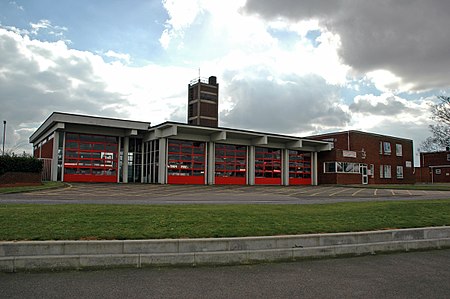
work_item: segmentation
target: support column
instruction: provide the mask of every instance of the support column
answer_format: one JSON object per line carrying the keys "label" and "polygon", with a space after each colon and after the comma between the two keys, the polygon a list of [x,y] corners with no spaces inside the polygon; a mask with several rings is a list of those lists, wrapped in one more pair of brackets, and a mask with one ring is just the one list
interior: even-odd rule
{"label": "support column", "polygon": [[318,175],[317,177],[318,169],[317,156],[317,152],[311,152],[311,176],[312,180],[311,181],[311,185],[318,185]]}
{"label": "support column", "polygon": [[[59,132],[57,131],[56,130],[53,134],[53,147],[52,152],[51,171],[51,181],[57,181],[58,179],[58,156],[59,136]],[[42,152],[42,147],[41,150]]]}
{"label": "support column", "polygon": [[208,142],[207,145],[206,169],[206,184],[210,185],[214,185],[215,183],[215,143],[213,142]]}
{"label": "support column", "polygon": [[282,185],[287,186],[289,185],[289,149],[282,149]]}
{"label": "support column", "polygon": [[163,184],[167,184],[167,138],[163,138],[159,139],[159,163],[158,172],[159,170],[158,177],[158,183]]}
{"label": "support column", "polygon": [[128,158],[129,142],[129,138],[127,135],[125,138],[124,136],[123,152],[122,171],[122,182],[124,183],[128,183]]}
{"label": "support column", "polygon": [[247,168],[247,181],[248,185],[254,185],[255,183],[255,146],[250,146],[248,147]]}
{"label": "support column", "polygon": [[141,148],[141,183],[144,183],[144,168],[146,167],[145,154],[145,143],[142,139]]}

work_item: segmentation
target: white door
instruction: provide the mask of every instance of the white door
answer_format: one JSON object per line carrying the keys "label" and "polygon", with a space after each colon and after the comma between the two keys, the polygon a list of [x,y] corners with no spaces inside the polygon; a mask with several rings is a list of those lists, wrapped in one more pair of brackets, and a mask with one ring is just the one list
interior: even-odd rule
{"label": "white door", "polygon": [[368,170],[367,165],[362,165],[361,168],[362,180],[362,184],[364,185],[368,184]]}

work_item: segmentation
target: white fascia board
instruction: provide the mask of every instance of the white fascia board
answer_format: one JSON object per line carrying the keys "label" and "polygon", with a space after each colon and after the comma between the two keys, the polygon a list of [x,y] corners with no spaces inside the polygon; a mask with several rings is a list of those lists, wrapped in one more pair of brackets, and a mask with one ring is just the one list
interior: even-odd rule
{"label": "white fascia board", "polygon": [[29,142],[34,144],[38,144],[48,136],[58,130],[64,130],[65,128],[65,124],[63,123],[57,123],[55,124],[47,130],[43,130],[39,132],[41,134],[40,135],[35,133],[38,133],[36,132],[29,138]]}
{"label": "white fascia board", "polygon": [[268,139],[267,135],[265,135],[260,137],[254,138],[252,140],[252,145],[267,145],[268,143]]}
{"label": "white fascia board", "polygon": [[299,150],[301,149],[303,144],[302,145],[302,140],[297,140],[295,141],[287,142],[286,144],[286,148],[291,149],[299,149]]}
{"label": "white fascia board", "polygon": [[151,124],[144,122],[116,119],[82,115],[71,114],[65,113],[55,112],[50,115],[50,117],[30,136],[29,141],[32,143],[43,135],[48,135],[54,123],[73,124],[104,127],[111,128],[134,130],[142,130],[146,131],[150,128]]}
{"label": "white fascia board", "polygon": [[219,131],[221,132],[216,132],[210,135],[210,140],[215,142],[220,141],[225,141],[227,138],[227,132],[225,131]]}
{"label": "white fascia board", "polygon": [[176,125],[171,125],[171,126],[160,129],[156,129],[160,131],[160,136],[164,138],[169,137],[170,137],[178,135],[178,126]]}

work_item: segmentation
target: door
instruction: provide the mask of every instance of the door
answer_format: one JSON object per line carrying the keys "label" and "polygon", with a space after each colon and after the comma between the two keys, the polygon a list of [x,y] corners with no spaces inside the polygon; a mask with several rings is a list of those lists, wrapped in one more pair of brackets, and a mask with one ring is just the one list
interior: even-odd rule
{"label": "door", "polygon": [[368,170],[367,165],[362,165],[361,168],[362,180],[362,184],[364,185],[368,184]]}

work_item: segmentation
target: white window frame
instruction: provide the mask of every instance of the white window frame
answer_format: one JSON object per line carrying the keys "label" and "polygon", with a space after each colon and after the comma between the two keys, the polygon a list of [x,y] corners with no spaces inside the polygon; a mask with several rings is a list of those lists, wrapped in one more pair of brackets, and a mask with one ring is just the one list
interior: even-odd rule
{"label": "white window frame", "polygon": [[384,178],[384,165],[380,165],[380,178]]}
{"label": "white window frame", "polygon": [[399,157],[403,155],[402,152],[402,144],[396,144],[396,156],[400,156]]}
{"label": "white window frame", "polygon": [[436,168],[435,170],[435,174],[438,175],[442,174],[441,173],[441,169],[440,168]]}
{"label": "white window frame", "polygon": [[[360,174],[361,172],[360,168],[361,164],[360,163],[346,162],[324,162],[324,173],[336,173],[355,174]],[[327,171],[327,164],[331,164],[329,163],[334,163],[335,167],[335,171],[331,172]]]}
{"label": "white window frame", "polygon": [[391,165],[384,165],[384,178],[388,179],[392,178],[392,169]]}
{"label": "white window frame", "polygon": [[450,161],[450,154],[447,154],[447,161]]}
{"label": "white window frame", "polygon": [[374,170],[374,164],[370,164],[370,174],[373,179],[375,175]]}
{"label": "white window frame", "polygon": [[403,170],[403,166],[397,166],[396,173],[397,179],[403,179],[404,177]]}

